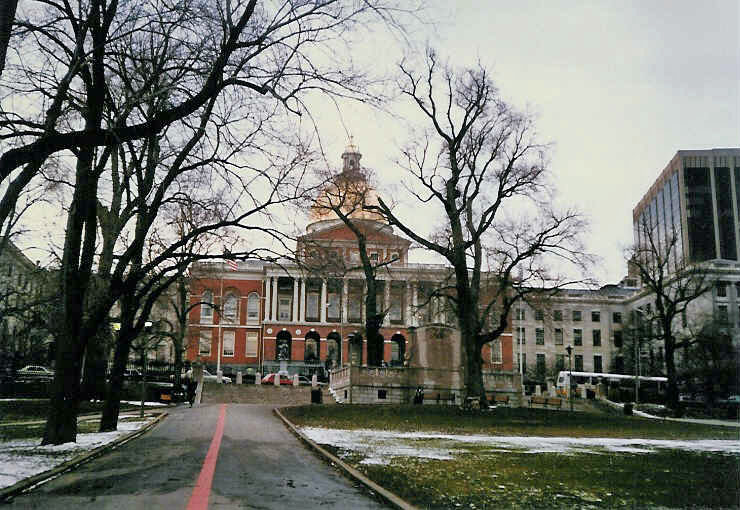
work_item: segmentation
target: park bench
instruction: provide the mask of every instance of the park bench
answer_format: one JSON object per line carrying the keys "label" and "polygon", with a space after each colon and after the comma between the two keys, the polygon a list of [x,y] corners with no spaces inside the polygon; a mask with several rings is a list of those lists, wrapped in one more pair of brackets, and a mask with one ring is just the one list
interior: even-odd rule
{"label": "park bench", "polygon": [[502,405],[509,406],[510,398],[509,394],[500,394],[496,393],[488,396],[488,402],[490,406],[498,405]]}
{"label": "park bench", "polygon": [[434,401],[438,404],[443,403],[455,403],[455,394],[450,392],[438,391],[439,392],[434,392],[430,394],[430,399]]}
{"label": "park bench", "polygon": [[532,405],[541,405],[546,408],[550,407],[560,409],[562,406],[562,399],[558,398],[545,397],[539,396],[531,396],[529,403],[529,407],[532,407]]}

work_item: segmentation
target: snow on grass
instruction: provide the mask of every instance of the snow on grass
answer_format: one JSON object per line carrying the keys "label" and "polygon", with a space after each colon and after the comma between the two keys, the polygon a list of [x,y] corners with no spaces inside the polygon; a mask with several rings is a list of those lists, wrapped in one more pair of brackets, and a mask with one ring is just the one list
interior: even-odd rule
{"label": "snow on grass", "polygon": [[53,468],[80,455],[111,442],[133,431],[138,430],[146,425],[150,421],[125,421],[121,420],[118,424],[118,430],[114,432],[77,434],[77,442],[58,445],[52,445],[40,446],[41,439],[23,440],[0,442],[0,488],[7,487],[16,483],[21,480]]}
{"label": "snow on grass", "polygon": [[413,457],[444,460],[451,460],[455,454],[464,451],[471,446],[488,448],[494,451],[514,451],[522,453],[562,453],[566,454],[615,452],[628,453],[650,453],[658,449],[674,449],[735,454],[740,454],[740,440],[664,440],[629,438],[583,438],[561,437],[510,436],[460,435],[433,433],[380,431],[374,430],[347,430],[305,427],[301,431],[316,443],[328,445],[363,456],[362,464],[385,464],[393,457]]}

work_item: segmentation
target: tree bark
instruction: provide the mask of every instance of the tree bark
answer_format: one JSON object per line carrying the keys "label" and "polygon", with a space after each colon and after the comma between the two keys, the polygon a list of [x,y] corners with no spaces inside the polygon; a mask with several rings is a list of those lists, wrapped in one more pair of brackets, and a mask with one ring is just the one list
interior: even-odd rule
{"label": "tree bark", "polygon": [[18,0],[3,0],[0,4],[0,77],[4,70],[8,46],[14,21]]}

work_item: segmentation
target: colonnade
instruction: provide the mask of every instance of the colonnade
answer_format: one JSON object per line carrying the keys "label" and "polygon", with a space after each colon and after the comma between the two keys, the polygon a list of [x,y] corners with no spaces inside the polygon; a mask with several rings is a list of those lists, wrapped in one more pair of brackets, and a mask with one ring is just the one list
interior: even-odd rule
{"label": "colonnade", "polygon": [[[307,278],[275,275],[263,277],[263,285],[265,300],[264,316],[263,321],[268,322],[279,322],[306,323],[307,293]],[[411,281],[406,281],[401,322],[407,326],[418,326],[418,319],[414,312],[418,305],[418,298],[417,285],[413,285]],[[293,279],[293,287],[291,309],[291,316],[289,320],[280,320],[278,314],[278,281],[280,277]],[[321,282],[319,305],[319,323],[336,322],[335,320],[328,321],[327,315],[328,291],[328,280],[324,278]],[[348,319],[349,278],[341,278],[342,283],[340,299],[340,321],[347,323]],[[391,284],[402,280],[379,280],[385,282],[383,299],[386,306],[390,304],[391,294]],[[364,317],[364,296],[366,292],[366,285],[363,278],[363,301],[361,305],[362,314]],[[390,314],[386,314],[383,326],[391,327]],[[309,278],[313,281],[319,278]]]}

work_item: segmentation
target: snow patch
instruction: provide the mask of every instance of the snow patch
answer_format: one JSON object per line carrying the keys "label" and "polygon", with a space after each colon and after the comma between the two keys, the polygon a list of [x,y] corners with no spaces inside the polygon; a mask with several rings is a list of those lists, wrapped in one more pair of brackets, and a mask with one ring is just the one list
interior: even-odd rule
{"label": "snow patch", "polygon": [[740,454],[740,440],[667,440],[620,438],[582,438],[560,437],[461,435],[435,433],[379,431],[375,430],[347,430],[306,427],[299,429],[315,443],[333,446],[343,451],[361,455],[365,464],[386,464],[394,457],[412,457],[443,460],[451,460],[455,454],[464,450],[467,445],[485,446],[494,451],[513,451],[525,453],[560,453],[564,454],[612,452],[646,454],[661,449],[676,449],[690,451],[701,451],[734,454]]}

